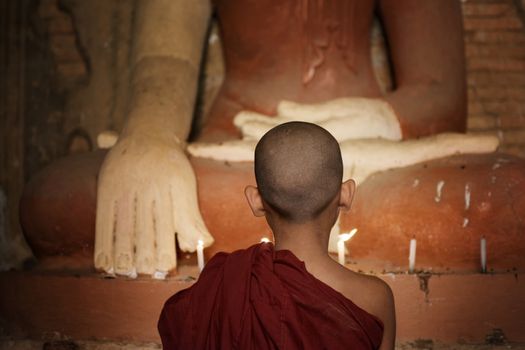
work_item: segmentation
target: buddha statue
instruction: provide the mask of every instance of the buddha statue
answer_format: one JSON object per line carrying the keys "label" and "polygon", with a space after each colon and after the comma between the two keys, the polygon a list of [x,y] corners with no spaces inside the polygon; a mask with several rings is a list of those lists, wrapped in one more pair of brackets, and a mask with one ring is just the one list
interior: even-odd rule
{"label": "buddha statue", "polygon": [[[131,276],[142,274],[162,277],[177,267],[176,244],[182,251],[193,252],[200,240],[211,254],[220,250],[233,250],[271,234],[262,222],[250,217],[249,210],[243,203],[243,186],[253,181],[250,161],[255,143],[272,126],[292,119],[316,122],[332,132],[341,144],[347,177],[354,177],[363,188],[372,179],[385,188],[399,188],[397,169],[404,172],[410,166],[432,170],[425,162],[438,158],[447,173],[474,163],[488,172],[499,158],[522,170],[525,163],[516,158],[491,153],[498,147],[498,138],[464,134],[466,127],[466,85],[460,3],[453,0],[302,0],[298,1],[192,0],[176,1],[154,0],[137,2],[127,122],[116,143],[110,150],[58,161],[28,185],[21,209],[24,230],[38,257],[58,255],[72,264],[88,257],[96,269],[112,274]],[[398,227],[388,232],[376,232],[392,225],[377,186],[371,186],[376,196],[356,202],[358,212],[342,218],[340,231],[358,223],[363,243],[355,243],[371,258],[376,258],[392,268],[404,263],[405,250],[393,248],[392,240],[409,239],[421,225],[413,215],[405,213],[406,230]],[[225,78],[202,128],[187,150],[195,103],[202,51],[212,10],[216,10],[224,52]],[[389,92],[380,88],[372,66],[369,31],[377,14],[386,32],[394,86]],[[431,219],[426,225],[439,227],[440,237],[433,230],[421,231],[439,251],[447,252],[457,224],[444,225]],[[423,174],[418,178],[407,175],[403,182],[406,192],[398,191],[394,197],[414,196],[412,189],[424,184]],[[74,208],[71,213],[77,219],[66,222],[63,217],[70,214],[48,203],[54,187],[60,187],[53,199],[62,208]],[[384,226],[362,230],[370,215],[383,217]],[[471,189],[485,184],[487,176],[468,180]],[[73,238],[69,248],[60,248],[65,237]],[[363,211],[364,201],[381,212]],[[525,205],[508,198],[516,208],[522,211]],[[429,201],[429,212],[442,210],[432,207],[436,201]],[[365,247],[371,242],[383,248]]]}

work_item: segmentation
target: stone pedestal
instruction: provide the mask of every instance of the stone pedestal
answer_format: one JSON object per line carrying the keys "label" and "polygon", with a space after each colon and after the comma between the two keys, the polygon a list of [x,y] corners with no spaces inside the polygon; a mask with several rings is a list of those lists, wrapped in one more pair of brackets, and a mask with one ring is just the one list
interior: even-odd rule
{"label": "stone pedestal", "polygon": [[[418,240],[416,268],[438,272],[476,272],[480,270],[480,240],[483,235],[487,241],[488,268],[498,272],[515,271],[523,272],[525,268],[523,253],[525,247],[525,161],[517,157],[497,153],[484,155],[458,155],[375,174],[358,187],[352,209],[342,215],[341,226],[344,231],[358,227],[358,233],[347,244],[351,258],[367,266],[365,271],[386,272],[407,271],[409,242],[413,236]],[[63,159],[37,174],[27,186],[22,199],[21,220],[27,238],[41,265],[53,268],[92,268],[96,199],[96,179],[104,154],[100,152]],[[247,247],[273,235],[264,219],[253,216],[244,196],[245,185],[255,185],[252,162],[231,163],[191,158],[198,182],[199,205],[205,222],[216,242],[204,251],[208,258],[220,251],[231,251]]]}
{"label": "stone pedestal", "polygon": [[[197,275],[197,268],[191,265],[180,268],[178,276],[162,281],[147,279],[106,279],[99,275],[87,274],[54,274],[39,272],[20,272],[0,273],[0,327],[11,336],[39,339],[55,332],[75,340],[97,340],[135,342],[160,342],[156,327],[157,320],[164,302],[174,293],[191,285]],[[439,275],[385,274],[377,275],[390,285],[395,297],[397,320],[397,341],[401,343],[423,338],[442,343],[485,343],[487,336],[502,332],[509,342],[525,342],[525,274],[501,274],[445,274]]]}

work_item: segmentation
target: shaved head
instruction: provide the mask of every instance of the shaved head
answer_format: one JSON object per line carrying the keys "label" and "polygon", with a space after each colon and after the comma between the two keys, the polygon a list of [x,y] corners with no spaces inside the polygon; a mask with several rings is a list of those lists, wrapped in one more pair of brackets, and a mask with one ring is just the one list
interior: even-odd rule
{"label": "shaved head", "polygon": [[299,223],[314,219],[325,209],[340,191],[343,172],[343,167],[340,149],[337,141],[328,131],[314,124],[302,122],[289,122],[278,126],[272,129],[263,136],[257,145],[255,152],[255,174],[259,192],[263,200],[282,217],[287,220]]}

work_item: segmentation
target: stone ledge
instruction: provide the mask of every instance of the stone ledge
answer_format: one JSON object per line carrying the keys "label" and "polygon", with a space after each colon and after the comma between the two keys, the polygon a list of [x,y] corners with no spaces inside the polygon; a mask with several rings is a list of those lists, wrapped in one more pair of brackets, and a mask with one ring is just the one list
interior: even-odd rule
{"label": "stone ledge", "polygon": [[[0,327],[7,336],[17,339],[44,339],[54,334],[60,334],[70,339],[118,342],[160,342],[156,328],[157,319],[163,304],[170,295],[191,285],[197,268],[188,266],[176,276],[163,281],[147,279],[106,279],[98,275],[76,275],[22,272],[0,273]],[[452,274],[430,275],[390,274],[378,275],[392,287],[396,301],[397,321],[397,339],[401,343],[424,339],[451,344],[483,344],[498,328],[502,331],[507,341],[514,343],[525,343],[525,274]]]}
{"label": "stone ledge", "polygon": [[[161,349],[161,345],[157,343],[133,343],[125,342],[103,341],[48,340],[16,339],[0,339],[0,350],[68,350],[72,349],[77,350],[154,350]],[[400,350],[495,350],[525,350],[525,344],[509,343],[495,345],[493,344],[448,344],[421,339],[413,342],[397,342],[395,349]]]}

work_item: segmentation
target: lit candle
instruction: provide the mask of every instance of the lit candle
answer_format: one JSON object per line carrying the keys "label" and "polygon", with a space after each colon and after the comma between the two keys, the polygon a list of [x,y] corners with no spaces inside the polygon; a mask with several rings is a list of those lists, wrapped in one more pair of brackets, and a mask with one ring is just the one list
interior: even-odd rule
{"label": "lit candle", "polygon": [[270,239],[266,237],[262,237],[264,238],[261,238],[260,242],[263,243],[270,243]]}
{"label": "lit candle", "polygon": [[416,254],[416,249],[417,243],[415,237],[410,240],[409,259],[409,272],[412,273],[413,273],[415,268]]}
{"label": "lit candle", "polygon": [[338,262],[342,265],[346,264],[345,263],[345,242],[352,238],[358,230],[355,228],[348,233],[344,233],[339,235],[338,242],[337,241],[338,257]]}
{"label": "lit candle", "polygon": [[203,246],[203,242],[202,240],[198,240],[197,249],[197,259],[198,263],[199,271],[202,271],[204,267],[204,263]]}
{"label": "lit candle", "polygon": [[486,271],[486,263],[487,259],[486,252],[486,240],[484,236],[483,235],[480,242],[481,264],[482,273],[485,273]]}
{"label": "lit candle", "polygon": [[345,245],[344,240],[339,239],[337,243],[338,255],[338,262],[342,265],[346,264],[345,263]]}

